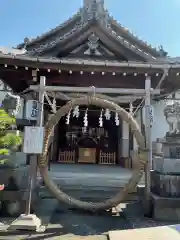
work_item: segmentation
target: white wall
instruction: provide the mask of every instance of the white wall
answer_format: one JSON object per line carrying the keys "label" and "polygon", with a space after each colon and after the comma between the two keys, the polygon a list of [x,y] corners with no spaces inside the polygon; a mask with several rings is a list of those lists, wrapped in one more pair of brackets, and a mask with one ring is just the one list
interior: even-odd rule
{"label": "white wall", "polygon": [[156,141],[157,138],[164,138],[169,129],[169,127],[166,121],[166,119],[164,115],[164,109],[166,105],[166,103],[162,100],[163,101],[156,102],[153,104],[154,108],[154,122],[152,126],[152,141]]}
{"label": "white wall", "polygon": [[6,91],[0,91],[0,104],[1,104],[5,97],[7,93]]}
{"label": "white wall", "polygon": [[[164,114],[164,109],[166,105],[166,104],[163,100],[161,101],[152,103],[154,115],[154,121],[152,127],[152,141],[156,141],[158,137],[159,138],[164,138],[166,133],[169,129],[169,127],[166,121]],[[140,110],[136,115],[135,120],[136,118],[137,123],[138,123],[140,127],[141,125]],[[143,122],[145,125],[145,108],[143,108],[143,114],[142,112],[143,118]]]}

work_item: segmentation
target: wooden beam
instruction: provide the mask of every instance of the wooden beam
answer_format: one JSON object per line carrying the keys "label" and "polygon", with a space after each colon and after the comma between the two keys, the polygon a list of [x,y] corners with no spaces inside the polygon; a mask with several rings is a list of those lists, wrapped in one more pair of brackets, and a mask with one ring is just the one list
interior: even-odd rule
{"label": "wooden beam", "polygon": [[[117,88],[104,88],[86,87],[78,87],[60,86],[45,86],[44,90],[50,92],[69,92],[90,93],[96,93],[119,94],[124,94],[141,95],[145,95],[146,92],[145,89],[135,89]],[[39,91],[39,86],[35,85],[30,85],[29,89],[35,91]],[[153,89],[149,92],[153,95],[157,95],[160,94],[160,89],[154,90]]]}
{"label": "wooden beam", "polygon": [[[97,97],[105,99],[118,103],[126,103],[133,102],[137,100],[142,99],[142,96],[134,96],[130,95],[124,96],[113,96],[113,97],[106,94],[98,94],[97,92],[96,97]],[[86,94],[76,93],[65,93],[67,94],[60,92],[54,93],[52,94],[51,92],[47,92],[47,95],[50,97],[55,97],[56,99],[60,99],[65,101],[69,101],[73,99],[74,98],[80,97],[84,97],[85,95]]]}

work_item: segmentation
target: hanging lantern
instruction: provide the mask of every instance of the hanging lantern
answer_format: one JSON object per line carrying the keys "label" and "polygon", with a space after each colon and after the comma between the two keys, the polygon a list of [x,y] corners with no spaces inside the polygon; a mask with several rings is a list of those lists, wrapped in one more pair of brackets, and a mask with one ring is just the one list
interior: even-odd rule
{"label": "hanging lantern", "polygon": [[88,116],[87,111],[88,113],[88,107],[85,112],[84,119],[84,127],[87,127],[88,125]]}
{"label": "hanging lantern", "polygon": [[106,109],[105,112],[104,117],[105,115],[106,120],[110,120],[111,116],[110,110],[108,109]]}
{"label": "hanging lantern", "polygon": [[103,127],[103,110],[102,108],[101,113],[99,119],[99,127]]}
{"label": "hanging lantern", "polygon": [[115,119],[116,126],[119,126],[120,123],[118,114],[116,112]]}
{"label": "hanging lantern", "polygon": [[71,110],[70,110],[66,117],[66,125],[69,125],[70,121]]}
{"label": "hanging lantern", "polygon": [[78,118],[80,114],[79,110],[79,106],[76,106],[73,111],[73,117],[74,117]]}

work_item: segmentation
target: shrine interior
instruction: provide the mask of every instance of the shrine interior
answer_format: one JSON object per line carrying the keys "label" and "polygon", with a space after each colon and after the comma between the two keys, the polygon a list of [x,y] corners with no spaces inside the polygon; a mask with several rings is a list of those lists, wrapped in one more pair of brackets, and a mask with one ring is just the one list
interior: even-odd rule
{"label": "shrine interior", "polygon": [[97,107],[91,106],[88,110],[86,106],[82,106],[78,108],[78,113],[76,113],[72,110],[69,117],[68,115],[63,117],[55,127],[54,132],[53,149],[49,149],[52,153],[50,158],[51,162],[81,164],[79,163],[94,164],[112,164],[116,165],[121,164],[121,148],[122,122],[120,118],[116,116],[116,113],[110,112],[109,116],[106,111],[101,109]]}

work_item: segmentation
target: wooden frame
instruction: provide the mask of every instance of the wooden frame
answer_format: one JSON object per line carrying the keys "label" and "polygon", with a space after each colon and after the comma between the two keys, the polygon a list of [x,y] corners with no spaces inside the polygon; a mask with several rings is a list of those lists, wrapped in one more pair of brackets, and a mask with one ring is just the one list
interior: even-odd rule
{"label": "wooden frame", "polygon": [[79,148],[78,152],[79,154],[78,163],[91,163],[95,164],[96,162],[96,148]]}
{"label": "wooden frame", "polygon": [[99,160],[99,164],[105,164],[109,165],[111,164],[115,165],[116,163],[116,153],[114,152],[103,152],[101,149],[100,151]]}
{"label": "wooden frame", "polygon": [[61,163],[67,163],[65,164],[70,163],[75,163],[75,150],[73,151],[59,151],[59,157],[58,162]]}

